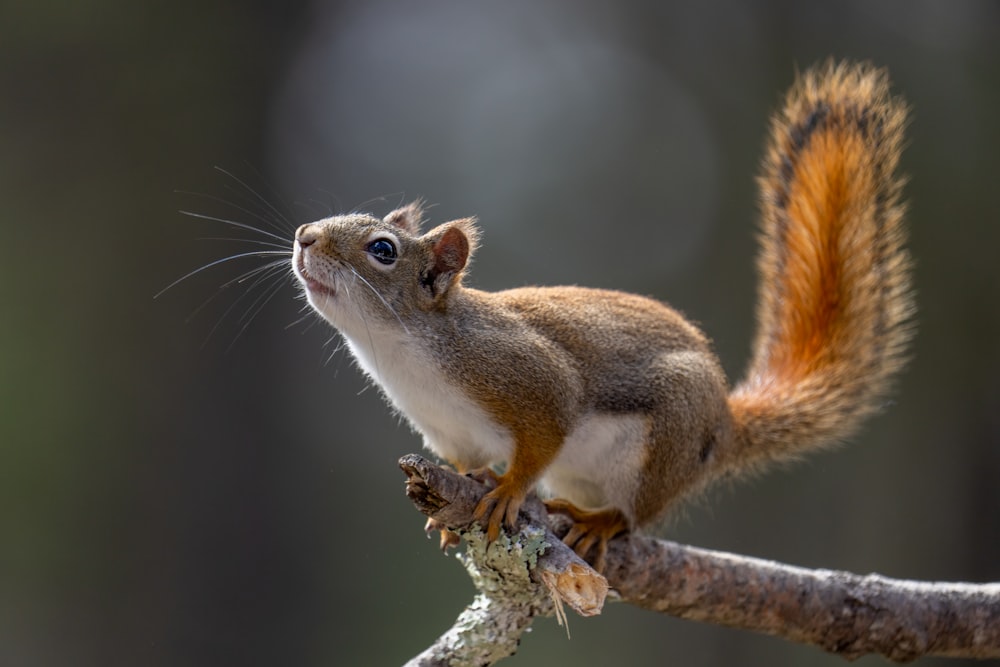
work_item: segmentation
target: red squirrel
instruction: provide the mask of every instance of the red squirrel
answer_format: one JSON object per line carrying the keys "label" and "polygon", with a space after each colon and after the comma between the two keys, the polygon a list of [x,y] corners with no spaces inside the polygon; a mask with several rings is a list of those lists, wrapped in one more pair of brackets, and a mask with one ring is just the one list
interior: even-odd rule
{"label": "red squirrel", "polygon": [[659,519],[674,502],[719,477],[746,472],[845,439],[881,402],[894,375],[904,365],[913,309],[909,257],[904,245],[902,179],[896,173],[906,119],[905,104],[890,95],[887,72],[865,65],[828,63],[799,76],[774,120],[759,182],[762,217],[758,330],[746,377],[731,389],[706,336],[674,309],[656,300],[616,291],[570,287],[529,287],[489,293],[463,285],[463,275],[480,238],[474,219],[460,219],[421,233],[423,213],[419,202],[397,209],[381,219],[361,214],[337,216],[301,226],[295,236],[293,267],[310,305],[341,333],[361,368],[423,437],[425,446],[463,472],[506,462],[506,468],[475,510],[491,541],[514,523],[525,496],[541,483],[550,495],[549,509],[567,514],[575,521],[566,543],[601,564],[609,538]]}

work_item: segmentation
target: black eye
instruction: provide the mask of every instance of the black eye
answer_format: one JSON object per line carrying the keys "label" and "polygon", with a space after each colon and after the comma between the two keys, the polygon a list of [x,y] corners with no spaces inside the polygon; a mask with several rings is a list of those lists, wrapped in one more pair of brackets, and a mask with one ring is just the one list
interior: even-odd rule
{"label": "black eye", "polygon": [[367,248],[367,252],[382,264],[389,265],[393,264],[397,257],[397,251],[395,246],[389,239],[376,239],[369,244]]}

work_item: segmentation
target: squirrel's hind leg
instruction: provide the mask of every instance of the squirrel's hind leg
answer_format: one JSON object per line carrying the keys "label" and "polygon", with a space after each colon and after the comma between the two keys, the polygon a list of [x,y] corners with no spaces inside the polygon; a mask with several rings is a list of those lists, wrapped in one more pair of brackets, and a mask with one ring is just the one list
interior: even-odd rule
{"label": "squirrel's hind leg", "polygon": [[435,531],[439,532],[439,546],[442,552],[447,553],[450,548],[455,548],[459,546],[461,539],[458,533],[451,530],[444,524],[433,518],[428,518],[425,524],[424,530],[428,537]]}
{"label": "squirrel's hind leg", "polygon": [[615,509],[609,509],[593,511],[583,510],[565,499],[551,499],[544,502],[549,513],[563,514],[573,520],[573,525],[563,540],[566,545],[571,547],[581,558],[588,559],[588,555],[595,551],[592,564],[598,572],[603,573],[608,541],[620,534],[629,530],[630,525],[623,513]]}

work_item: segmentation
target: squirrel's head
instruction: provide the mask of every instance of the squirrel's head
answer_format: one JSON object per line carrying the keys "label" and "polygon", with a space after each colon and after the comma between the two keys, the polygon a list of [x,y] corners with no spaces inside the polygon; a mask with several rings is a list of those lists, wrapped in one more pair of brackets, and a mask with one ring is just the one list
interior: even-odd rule
{"label": "squirrel's head", "polygon": [[369,215],[355,214],[332,217],[302,226],[296,231],[293,267],[311,306],[336,327],[346,332],[355,324],[368,327],[381,321],[397,327],[402,326],[417,312],[426,312],[444,308],[449,294],[461,281],[463,273],[476,246],[478,235],[473,218],[451,221],[422,234],[419,229],[424,215],[419,201],[390,212],[381,220]]}

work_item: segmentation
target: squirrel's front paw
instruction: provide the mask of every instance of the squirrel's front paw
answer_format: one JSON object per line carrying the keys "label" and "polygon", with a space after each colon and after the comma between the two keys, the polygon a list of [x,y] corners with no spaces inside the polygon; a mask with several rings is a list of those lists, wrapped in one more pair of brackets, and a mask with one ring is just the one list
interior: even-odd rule
{"label": "squirrel's front paw", "polygon": [[501,524],[505,524],[511,531],[515,528],[519,510],[525,499],[526,493],[522,490],[509,484],[505,484],[501,476],[498,486],[482,497],[475,510],[474,517],[480,524],[485,526],[487,531],[487,537],[490,542],[494,541],[499,537]]}

